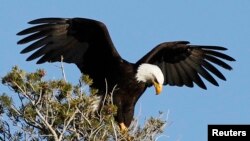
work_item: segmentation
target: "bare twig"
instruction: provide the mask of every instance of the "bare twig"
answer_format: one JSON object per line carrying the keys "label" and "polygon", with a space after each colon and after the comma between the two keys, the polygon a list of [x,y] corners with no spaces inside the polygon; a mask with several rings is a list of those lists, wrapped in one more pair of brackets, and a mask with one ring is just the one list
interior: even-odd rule
{"label": "bare twig", "polygon": [[[106,89],[103,99],[102,104],[100,108],[100,114],[102,111],[105,104],[106,99],[108,94],[108,84],[106,78],[105,80],[105,84],[106,88],[105,91]],[[99,116],[101,120],[101,114]]]}
{"label": "bare twig", "polygon": [[111,120],[112,127],[114,132],[115,138],[116,141],[118,141],[117,134],[113,120]]}
{"label": "bare twig", "polygon": [[62,73],[62,75],[65,81],[66,82],[67,82],[66,75],[64,70],[63,59],[64,59],[62,55],[61,58],[61,68],[60,66]]}
{"label": "bare twig", "polygon": [[115,85],[112,90],[111,93],[111,104],[113,104],[113,96],[114,92],[116,89],[117,85]]}

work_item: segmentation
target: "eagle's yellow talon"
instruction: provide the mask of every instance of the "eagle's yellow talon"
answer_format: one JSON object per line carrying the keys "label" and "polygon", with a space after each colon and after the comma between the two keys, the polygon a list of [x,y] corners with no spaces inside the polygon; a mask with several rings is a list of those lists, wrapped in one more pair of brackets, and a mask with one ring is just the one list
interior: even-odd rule
{"label": "eagle's yellow talon", "polygon": [[122,133],[126,133],[128,130],[128,129],[124,123],[123,122],[119,124],[120,129]]}
{"label": "eagle's yellow talon", "polygon": [[128,133],[128,129],[124,123],[122,122],[123,123],[119,123],[119,126],[122,134],[123,134],[127,141],[132,141],[133,140],[133,136],[132,138]]}

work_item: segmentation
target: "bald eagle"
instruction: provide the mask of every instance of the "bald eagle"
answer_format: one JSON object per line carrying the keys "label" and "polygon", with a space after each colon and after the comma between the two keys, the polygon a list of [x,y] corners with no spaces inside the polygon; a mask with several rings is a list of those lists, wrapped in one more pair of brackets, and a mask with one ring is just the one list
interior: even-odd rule
{"label": "bald eagle", "polygon": [[[133,118],[135,105],[140,97],[148,87],[153,86],[155,87],[156,94],[160,94],[162,90],[163,85],[193,87],[195,82],[201,89],[207,89],[201,77],[202,77],[214,85],[219,86],[217,82],[211,74],[223,80],[227,80],[224,76],[214,65],[217,65],[228,70],[233,68],[224,61],[236,61],[231,57],[221,52],[228,49],[218,46],[190,45],[188,41],[183,41],[165,42],[158,45],[135,63],[129,62],[121,57],[115,48],[110,36],[107,28],[103,22],[85,18],[41,18],[29,22],[29,24],[34,24],[35,26],[25,29],[16,35],[27,35],[17,43],[22,44],[33,42],[29,46],[22,50],[21,53],[27,53],[36,50],[33,54],[27,58],[27,62],[38,58],[37,64],[48,62],[60,62],[63,55],[63,61],[67,63],[75,63],[82,73],[90,76],[93,80],[93,84],[91,87],[98,89],[100,96],[105,93],[107,88],[110,93],[115,85],[117,89],[113,93],[113,101],[118,109],[117,114],[115,118],[122,130],[126,130],[129,126]],[[106,89],[106,82],[108,86]]]}

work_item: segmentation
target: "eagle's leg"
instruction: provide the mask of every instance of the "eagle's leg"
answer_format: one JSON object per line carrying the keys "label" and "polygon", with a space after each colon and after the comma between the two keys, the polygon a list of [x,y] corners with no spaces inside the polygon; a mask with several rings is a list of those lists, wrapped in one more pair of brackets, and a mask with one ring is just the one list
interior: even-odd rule
{"label": "eagle's leg", "polygon": [[127,141],[132,141],[133,139],[128,133],[128,129],[124,123],[122,122],[123,123],[119,123],[119,126],[122,134],[123,134]]}
{"label": "eagle's leg", "polygon": [[119,123],[119,126],[122,133],[124,133],[128,131],[128,129],[124,123],[122,122],[123,123]]}

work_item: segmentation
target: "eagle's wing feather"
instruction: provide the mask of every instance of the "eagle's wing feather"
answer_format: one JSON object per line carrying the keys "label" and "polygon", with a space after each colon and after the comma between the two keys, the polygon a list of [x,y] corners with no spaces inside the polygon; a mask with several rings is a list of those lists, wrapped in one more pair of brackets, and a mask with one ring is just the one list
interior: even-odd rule
{"label": "eagle's wing feather", "polygon": [[218,46],[211,46],[189,45],[189,41],[178,41],[176,42],[166,42],[161,44],[157,46],[143,57],[137,62],[138,65],[142,63],[148,63],[158,65],[161,69],[164,75],[165,80],[164,83],[165,85],[168,84],[172,86],[176,85],[177,86],[181,86],[185,85],[189,87],[193,87],[193,81],[201,88],[206,89],[206,87],[201,77],[205,78],[207,80],[214,85],[218,86],[219,85],[211,74],[213,74],[222,80],[226,80],[222,73],[213,65],[215,64],[220,66],[223,68],[230,70],[233,68],[223,60],[230,61],[235,61],[233,58],[221,52],[227,50],[226,48]]}
{"label": "eagle's wing feather", "polygon": [[[28,28],[16,34],[19,35],[28,35],[19,41],[18,40],[18,44],[24,44],[29,42],[33,42],[29,46],[22,50],[21,53],[25,53],[36,50],[27,60],[29,61],[37,58],[41,58],[36,62],[39,63],[61,61],[62,57],[64,62],[77,64],[79,66],[84,66],[84,60],[94,60],[97,55],[99,59],[100,58],[120,57],[113,44],[106,27],[103,23],[94,20],[82,18],[75,18],[71,19],[63,18],[42,18],[28,22],[31,24],[35,24],[35,26]],[[98,63],[108,63],[108,61],[104,59],[100,59]],[[88,51],[88,56],[84,55]]]}

